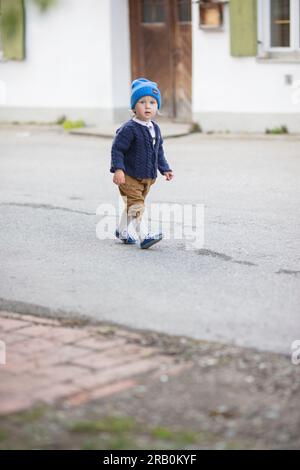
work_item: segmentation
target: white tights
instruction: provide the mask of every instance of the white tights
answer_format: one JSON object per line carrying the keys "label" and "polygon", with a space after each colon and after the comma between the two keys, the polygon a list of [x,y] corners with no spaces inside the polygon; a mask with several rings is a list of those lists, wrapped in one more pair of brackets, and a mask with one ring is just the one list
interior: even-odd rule
{"label": "white tights", "polygon": [[140,241],[143,241],[148,234],[149,233],[147,225],[142,217],[128,216],[126,210],[124,210],[121,216],[119,224],[119,232],[126,238],[127,234],[134,238],[138,237]]}

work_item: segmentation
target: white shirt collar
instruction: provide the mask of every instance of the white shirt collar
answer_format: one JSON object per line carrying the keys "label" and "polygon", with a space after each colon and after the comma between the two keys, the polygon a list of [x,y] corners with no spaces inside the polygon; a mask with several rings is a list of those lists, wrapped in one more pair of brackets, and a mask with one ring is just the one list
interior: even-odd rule
{"label": "white shirt collar", "polygon": [[139,119],[135,117],[131,118],[136,122],[145,126],[149,128],[152,128],[153,126],[153,125],[152,121],[147,122]]}

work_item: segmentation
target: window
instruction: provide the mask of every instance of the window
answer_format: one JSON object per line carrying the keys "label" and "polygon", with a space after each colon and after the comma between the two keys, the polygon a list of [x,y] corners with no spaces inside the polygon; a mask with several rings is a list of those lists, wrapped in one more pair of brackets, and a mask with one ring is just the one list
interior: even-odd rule
{"label": "window", "polygon": [[177,0],[178,10],[178,18],[179,22],[191,22],[191,0]]}
{"label": "window", "polygon": [[271,39],[270,43],[271,47],[290,47],[290,25],[291,21],[290,8],[290,0],[272,0],[270,4],[270,25]]}
{"label": "window", "polygon": [[287,53],[290,52],[300,54],[300,0],[259,0],[259,26],[258,30],[259,34],[260,53],[269,52]]}
{"label": "window", "polygon": [[145,23],[164,23],[165,21],[165,17],[164,0],[143,0],[142,3],[142,22]]}
{"label": "window", "polygon": [[201,29],[220,29],[223,24],[223,9],[224,5],[221,2],[209,0],[203,0],[199,2],[199,15],[200,23],[199,25]]}
{"label": "window", "polygon": [[[142,0],[142,23],[165,23],[165,0]],[[177,6],[178,22],[191,22],[191,4],[192,0],[176,0]]]}

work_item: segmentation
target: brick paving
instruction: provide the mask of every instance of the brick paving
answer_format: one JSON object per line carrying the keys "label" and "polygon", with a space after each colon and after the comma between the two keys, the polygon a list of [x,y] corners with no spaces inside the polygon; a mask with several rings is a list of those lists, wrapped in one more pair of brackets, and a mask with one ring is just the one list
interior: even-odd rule
{"label": "brick paving", "polygon": [[192,362],[186,361],[179,363],[177,358],[162,353],[158,347],[143,345],[143,335],[122,328],[103,325],[66,325],[64,321],[0,311],[0,341],[4,343],[6,351],[6,361],[0,364],[0,416],[24,410],[41,403],[50,404],[60,400],[68,406],[75,406],[136,387],[142,383],[144,378],[160,381],[161,376],[178,374],[183,370],[192,366]]}

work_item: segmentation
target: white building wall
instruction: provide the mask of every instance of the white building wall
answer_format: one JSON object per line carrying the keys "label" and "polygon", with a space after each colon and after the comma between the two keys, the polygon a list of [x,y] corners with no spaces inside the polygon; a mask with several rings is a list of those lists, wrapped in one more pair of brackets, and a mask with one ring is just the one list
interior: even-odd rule
{"label": "white building wall", "polygon": [[[26,57],[24,61],[14,61],[0,62],[0,121],[20,120],[54,121],[63,114],[72,119],[83,119],[89,124],[119,122],[129,117],[130,87],[131,76],[130,67],[130,42],[128,0],[58,0],[57,5],[42,15],[31,0],[26,0]],[[263,131],[268,127],[287,125],[291,132],[300,132],[300,92],[286,83],[286,76],[290,75],[296,85],[300,78],[300,63],[273,63],[269,61],[260,61],[253,57],[238,58],[230,56],[229,6],[225,5],[224,31],[206,31],[199,29],[198,4],[193,3],[193,51],[192,98],[193,120],[200,123],[204,131],[214,130],[223,131]]]}
{"label": "white building wall", "polygon": [[114,121],[119,123],[130,116],[130,96],[131,74],[130,34],[129,11],[128,0],[111,0],[111,16],[111,64],[112,76],[111,80],[113,105],[114,109]]}
{"label": "white building wall", "polygon": [[130,78],[129,67],[130,63],[129,50],[129,24],[126,0],[58,0],[57,5],[42,14],[31,0],[26,0],[26,60],[0,62],[0,83],[2,84],[0,96],[0,120],[55,120],[64,113],[71,119],[83,118],[89,123],[114,121],[115,107],[119,113],[127,104],[126,100]]}
{"label": "white building wall", "polygon": [[296,92],[292,85],[286,84],[285,75],[292,75],[295,85],[300,78],[300,63],[273,63],[267,60],[261,61],[254,57],[232,57],[230,53],[230,36],[229,5],[224,6],[224,26],[223,31],[207,31],[199,28],[199,21],[198,4],[193,4],[193,101],[192,105],[194,120],[200,123],[204,131],[212,130],[227,131],[265,131],[266,127],[274,127],[286,124],[291,132],[300,132],[300,99],[296,99]]}

